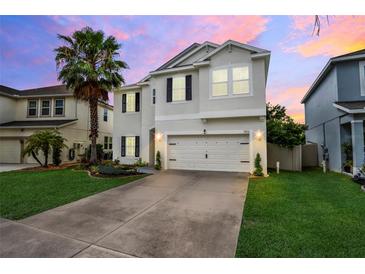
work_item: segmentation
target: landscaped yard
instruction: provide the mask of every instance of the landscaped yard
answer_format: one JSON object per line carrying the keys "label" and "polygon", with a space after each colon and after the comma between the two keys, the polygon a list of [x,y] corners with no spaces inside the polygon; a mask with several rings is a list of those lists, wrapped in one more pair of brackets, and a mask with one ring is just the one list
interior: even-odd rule
{"label": "landscaped yard", "polygon": [[76,171],[69,169],[63,170],[39,171],[16,171],[0,173],[0,216],[4,218],[15,220],[24,218],[41,212],[94,194],[117,186],[122,185],[143,177],[143,175],[120,178],[90,178],[87,173],[82,171]]}
{"label": "landscaped yard", "polygon": [[365,193],[360,190],[360,186],[352,182],[348,176],[332,173],[323,174],[319,169],[302,172],[283,172],[279,175],[271,173],[269,178],[251,179],[247,195],[238,245],[235,257],[365,257]]}

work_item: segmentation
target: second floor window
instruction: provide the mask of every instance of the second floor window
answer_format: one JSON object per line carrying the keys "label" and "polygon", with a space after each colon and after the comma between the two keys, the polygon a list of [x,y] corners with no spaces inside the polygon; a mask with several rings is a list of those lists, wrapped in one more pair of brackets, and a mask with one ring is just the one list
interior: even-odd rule
{"label": "second floor window", "polygon": [[129,93],[127,94],[126,107],[126,111],[129,112],[135,112],[135,104],[136,106],[135,99],[135,93]]}
{"label": "second floor window", "polygon": [[37,100],[28,100],[28,114],[27,112],[28,117],[36,117],[37,115]]}
{"label": "second floor window", "polygon": [[107,122],[108,120],[108,111],[105,107],[103,113],[103,121]]}
{"label": "second floor window", "polygon": [[140,110],[140,93],[138,92],[128,92],[130,93],[126,93],[122,94],[122,111],[123,113],[128,112],[126,113],[135,112],[139,112]]}
{"label": "second floor window", "polygon": [[64,99],[55,99],[55,108],[54,115],[57,116],[63,116],[64,114]]}
{"label": "second floor window", "polygon": [[173,82],[172,89],[173,87],[172,94],[172,101],[184,101],[185,99],[185,77],[175,77],[173,78]]}
{"label": "second floor window", "polygon": [[51,105],[51,101],[49,100],[41,100],[41,116],[49,116],[51,115],[50,111]]}
{"label": "second floor window", "polygon": [[236,65],[223,68],[212,70],[211,77],[211,97],[223,97],[239,95],[245,95],[250,94],[250,69],[249,65]]}
{"label": "second floor window", "polygon": [[224,96],[228,95],[228,69],[216,69],[218,70],[213,70],[212,77],[212,95],[213,97],[220,96]]}
{"label": "second floor window", "polygon": [[248,94],[249,92],[249,70],[248,66],[243,66],[241,67],[236,67],[232,68],[232,93],[235,94]]}

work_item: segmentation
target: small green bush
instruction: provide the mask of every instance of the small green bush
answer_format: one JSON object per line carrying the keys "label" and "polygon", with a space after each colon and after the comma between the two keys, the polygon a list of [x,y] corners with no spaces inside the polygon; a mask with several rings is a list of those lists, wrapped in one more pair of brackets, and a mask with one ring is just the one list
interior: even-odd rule
{"label": "small green bush", "polygon": [[161,156],[160,151],[157,151],[156,156],[156,161],[155,168],[156,170],[160,170],[161,168]]}
{"label": "small green bush", "polygon": [[261,157],[259,153],[256,154],[255,163],[255,168],[254,175],[257,176],[263,176],[263,169],[261,165]]}
{"label": "small green bush", "polygon": [[136,161],[135,166],[140,167],[144,167],[148,165],[148,163],[144,161],[143,162],[141,158],[140,158]]}
{"label": "small green bush", "polygon": [[98,174],[99,172],[99,167],[95,165],[93,165],[89,167],[91,174]]}

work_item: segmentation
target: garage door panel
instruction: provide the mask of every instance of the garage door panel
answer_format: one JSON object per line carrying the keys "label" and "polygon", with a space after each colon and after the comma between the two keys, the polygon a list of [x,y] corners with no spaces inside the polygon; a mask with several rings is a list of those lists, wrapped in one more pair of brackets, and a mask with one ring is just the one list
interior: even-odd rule
{"label": "garage door panel", "polygon": [[168,149],[168,168],[172,169],[203,170],[230,171],[248,172],[250,168],[249,159],[249,147],[248,143],[249,137],[248,135],[208,135],[200,136],[169,136]]}
{"label": "garage door panel", "polygon": [[21,148],[20,141],[18,140],[0,140],[0,163],[21,163]]}

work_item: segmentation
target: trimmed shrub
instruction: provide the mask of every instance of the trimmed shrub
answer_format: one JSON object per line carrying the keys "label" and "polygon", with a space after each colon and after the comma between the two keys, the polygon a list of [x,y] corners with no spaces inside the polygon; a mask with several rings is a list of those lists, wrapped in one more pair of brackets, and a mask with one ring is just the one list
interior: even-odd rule
{"label": "trimmed shrub", "polygon": [[155,168],[156,170],[160,170],[161,168],[161,156],[160,151],[157,151],[156,156],[156,161]]}
{"label": "trimmed shrub", "polygon": [[254,175],[257,176],[263,176],[263,169],[261,165],[261,157],[259,153],[256,154],[255,163],[255,168]]}

